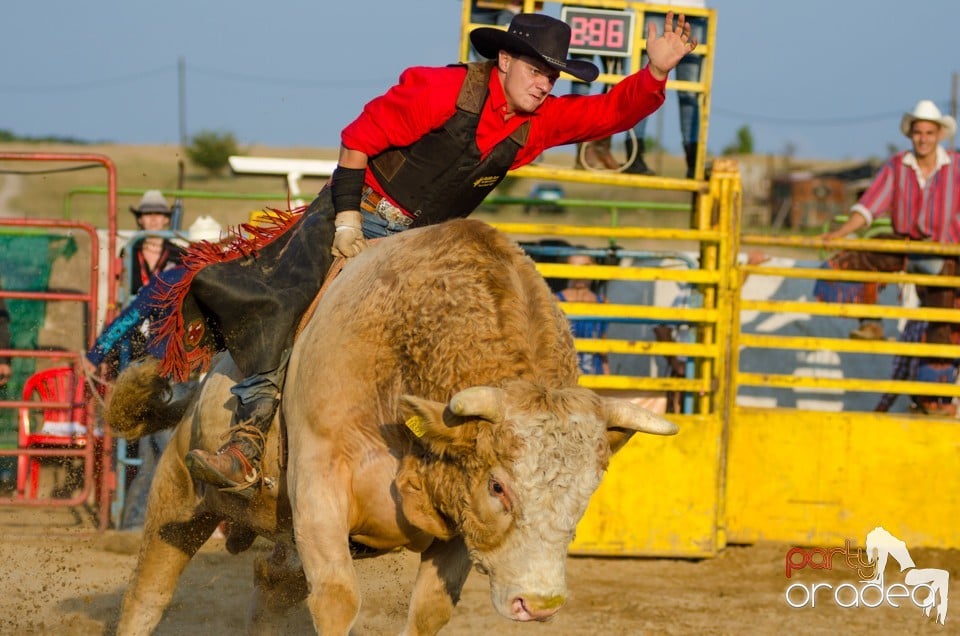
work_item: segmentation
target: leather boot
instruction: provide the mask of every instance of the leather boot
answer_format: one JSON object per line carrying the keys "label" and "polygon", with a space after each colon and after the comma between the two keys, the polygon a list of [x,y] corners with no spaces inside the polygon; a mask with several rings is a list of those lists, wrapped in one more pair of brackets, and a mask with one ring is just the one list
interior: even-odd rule
{"label": "leather boot", "polygon": [[595,148],[600,166],[600,168],[608,170],[619,171],[621,167],[620,163],[611,155],[611,147],[612,141],[611,136],[592,142],[592,146]]}
{"label": "leather boot", "polygon": [[193,478],[248,500],[256,493],[262,477],[260,467],[268,430],[279,402],[271,397],[263,397],[248,405],[238,404],[233,426],[230,431],[230,440],[214,454],[201,449],[193,449],[186,454],[185,462],[189,472]]}
{"label": "leather boot", "polygon": [[849,337],[855,340],[864,340],[881,341],[886,339],[885,333],[881,322],[877,320],[869,320],[865,319],[860,321],[860,326],[856,329],[850,332]]}
{"label": "leather boot", "polygon": [[578,146],[577,162],[579,167],[583,169],[596,170],[602,168],[602,159],[594,142],[585,142]]}
{"label": "leather boot", "polygon": [[[676,356],[665,356],[665,359],[668,364],[670,371],[670,377],[674,377],[681,378],[686,377],[686,364]],[[676,342],[674,337],[672,328],[666,325],[660,325],[654,328],[656,342]]]}
{"label": "leather boot", "polygon": [[684,150],[687,169],[686,174],[686,178],[690,179],[694,178],[695,173],[697,149],[698,143],[688,143],[684,145]]}
{"label": "leather boot", "polygon": [[576,144],[576,152],[574,166],[575,169],[596,169],[600,161],[595,148],[591,141]]}
{"label": "leather boot", "polygon": [[[647,166],[644,159],[645,147],[645,141],[641,139],[637,141],[636,154],[632,161],[623,168],[622,172],[630,174],[645,175],[655,175],[655,172]],[[627,156],[630,157],[633,153],[633,138],[628,136],[626,143],[626,148]]]}
{"label": "leather boot", "polygon": [[619,171],[621,166],[619,162],[613,157],[610,150],[611,146],[611,138],[607,138],[583,143],[577,145],[577,155],[575,163],[575,168],[594,170],[610,170]]}

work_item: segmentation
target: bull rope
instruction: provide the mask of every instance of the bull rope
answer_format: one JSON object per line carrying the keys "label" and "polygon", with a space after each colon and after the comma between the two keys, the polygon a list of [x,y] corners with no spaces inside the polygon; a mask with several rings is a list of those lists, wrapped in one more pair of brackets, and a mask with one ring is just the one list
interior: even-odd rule
{"label": "bull rope", "polygon": [[[322,285],[317,294],[302,316],[294,333],[294,343],[298,339],[302,331],[313,315],[321,299],[334,279],[338,276],[349,259],[338,255],[334,260],[329,269]],[[370,239],[365,242],[370,246],[376,243],[381,239]]]}
{"label": "bull rope", "polygon": [[[331,264],[320,288],[311,303],[301,317],[295,330],[293,342],[296,342],[306,325],[312,317],[321,299],[330,285],[341,272],[348,260],[348,257],[337,256]],[[282,415],[279,421],[277,440],[278,446],[278,466],[281,471],[286,471],[287,460],[286,429]],[[372,245],[381,239],[371,239],[366,242]],[[282,400],[283,391],[281,390],[280,399]]]}

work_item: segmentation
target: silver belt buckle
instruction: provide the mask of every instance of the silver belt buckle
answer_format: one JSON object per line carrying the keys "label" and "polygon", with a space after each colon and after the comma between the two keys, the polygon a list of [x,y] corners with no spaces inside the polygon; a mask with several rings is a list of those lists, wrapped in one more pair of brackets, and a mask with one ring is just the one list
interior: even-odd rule
{"label": "silver belt buckle", "polygon": [[412,223],[413,219],[406,215],[399,209],[393,205],[384,197],[377,203],[377,213],[388,222],[404,226],[408,226]]}

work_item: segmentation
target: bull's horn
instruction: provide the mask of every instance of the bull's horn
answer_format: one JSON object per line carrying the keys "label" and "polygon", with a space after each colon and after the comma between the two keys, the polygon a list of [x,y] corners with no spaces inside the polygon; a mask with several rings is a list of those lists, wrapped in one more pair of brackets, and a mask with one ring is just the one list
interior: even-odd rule
{"label": "bull's horn", "polygon": [[604,403],[607,416],[608,427],[613,427],[661,435],[675,435],[679,430],[675,424],[647,409],[632,403],[628,400],[612,398],[605,398]]}
{"label": "bull's horn", "polygon": [[457,415],[467,417],[473,416],[482,418],[492,422],[501,422],[504,416],[503,393],[501,389],[485,386],[478,386],[464,389],[453,396],[449,403],[450,410]]}

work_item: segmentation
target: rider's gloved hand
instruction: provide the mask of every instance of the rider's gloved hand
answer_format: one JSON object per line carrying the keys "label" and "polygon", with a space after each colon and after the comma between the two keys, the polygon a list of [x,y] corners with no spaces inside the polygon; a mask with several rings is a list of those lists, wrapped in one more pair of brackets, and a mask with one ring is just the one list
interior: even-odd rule
{"label": "rider's gloved hand", "polygon": [[365,249],[366,245],[362,230],[362,216],[360,211],[339,211],[335,217],[335,235],[332,247],[332,255],[348,258],[356,256]]}

